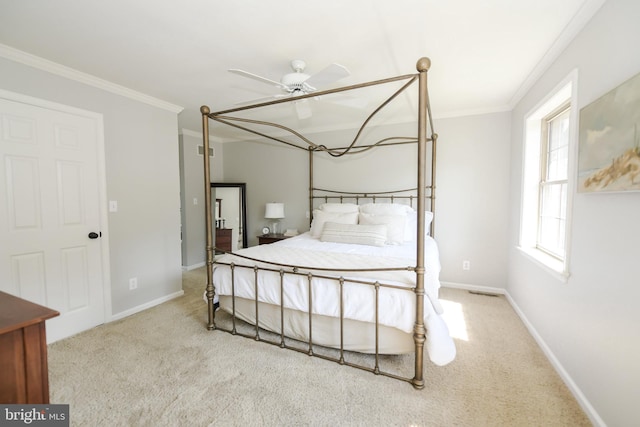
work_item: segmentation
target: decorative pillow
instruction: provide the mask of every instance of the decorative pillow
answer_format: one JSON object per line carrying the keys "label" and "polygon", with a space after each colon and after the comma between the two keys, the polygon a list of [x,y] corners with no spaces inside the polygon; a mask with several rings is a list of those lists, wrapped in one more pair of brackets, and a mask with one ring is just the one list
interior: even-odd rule
{"label": "decorative pillow", "polygon": [[384,246],[387,236],[387,230],[385,225],[344,224],[342,223],[326,222],[319,240],[326,242],[331,242],[357,244],[375,246]]}
{"label": "decorative pillow", "polygon": [[313,210],[313,219],[310,232],[312,236],[318,238],[321,234],[325,223],[329,221],[338,223],[349,224],[357,224],[358,218],[358,212],[346,213],[337,213],[327,212],[320,210]]}
{"label": "decorative pillow", "polygon": [[404,215],[416,212],[411,206],[403,204],[395,203],[370,203],[366,204],[360,205],[360,212],[363,213],[381,215]]}
{"label": "decorative pillow", "polygon": [[385,225],[387,232],[386,243],[394,245],[403,243],[405,238],[405,225],[407,218],[407,214],[397,215],[382,215],[363,213],[359,213],[359,224],[376,225]]}
{"label": "decorative pillow", "polygon": [[[407,215],[407,220],[405,228],[405,235],[404,242],[410,242],[415,241],[417,234],[417,214],[418,213]],[[428,235],[430,234],[430,227],[433,217],[433,213],[429,211],[425,211],[425,234]]]}
{"label": "decorative pillow", "polygon": [[352,203],[325,203],[320,205],[319,209],[326,212],[337,213],[351,213],[359,211],[359,205]]}

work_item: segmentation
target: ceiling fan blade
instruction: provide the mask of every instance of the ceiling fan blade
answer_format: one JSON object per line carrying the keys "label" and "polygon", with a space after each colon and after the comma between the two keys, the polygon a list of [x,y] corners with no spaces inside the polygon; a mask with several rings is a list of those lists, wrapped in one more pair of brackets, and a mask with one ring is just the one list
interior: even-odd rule
{"label": "ceiling fan blade", "polygon": [[336,81],[349,76],[350,73],[347,68],[339,64],[334,63],[309,77],[304,83],[309,86],[316,90],[320,87],[325,86]]}
{"label": "ceiling fan blade", "polygon": [[275,86],[281,89],[287,90],[288,88],[287,86],[279,82],[242,70],[238,69],[228,69],[229,72],[243,76]]}
{"label": "ceiling fan blade", "polygon": [[344,94],[334,94],[327,97],[323,97],[323,100],[327,102],[344,106],[357,109],[362,109],[366,107],[369,103],[367,99],[352,96]]}
{"label": "ceiling fan blade", "polygon": [[257,104],[262,102],[266,102],[285,97],[290,96],[287,94],[277,94],[271,96],[248,100],[235,103],[233,104],[236,105],[246,105]]}

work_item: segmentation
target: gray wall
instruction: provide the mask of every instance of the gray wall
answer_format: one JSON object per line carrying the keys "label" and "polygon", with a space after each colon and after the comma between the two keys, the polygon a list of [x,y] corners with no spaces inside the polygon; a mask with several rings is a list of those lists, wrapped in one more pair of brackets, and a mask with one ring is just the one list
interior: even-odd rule
{"label": "gray wall", "polygon": [[[436,206],[436,237],[440,245],[442,268],[441,280],[452,285],[505,288],[507,283],[508,199],[510,114],[506,112],[467,117],[436,120],[435,127],[439,135]],[[265,203],[275,201],[284,202],[286,218],[282,222],[283,228],[297,228],[300,232],[309,230],[309,222],[305,215],[308,210],[308,154],[304,151],[263,142],[228,142],[223,144],[226,181],[247,182],[249,246],[257,244],[256,237],[267,221],[263,218]],[[337,159],[317,154],[314,163],[315,179],[314,186],[322,188],[361,191],[392,190],[416,187],[416,145],[407,145],[398,147],[382,147],[363,154]],[[340,141],[349,142],[353,132],[329,132],[310,136],[317,143]],[[387,126],[380,134],[408,135],[415,134],[415,124]],[[471,261],[471,271],[462,271],[462,260]]]}
{"label": "gray wall", "polygon": [[640,193],[606,194],[575,194],[573,204],[572,238],[570,242],[570,277],[567,283],[563,283],[524,256],[517,248],[521,192],[523,125],[525,115],[574,69],[578,68],[578,108],[582,108],[640,71],[640,26],[638,22],[640,3],[636,0],[609,0],[517,105],[512,114],[511,220],[508,292],[572,386],[583,398],[583,402],[596,423],[603,422],[610,426],[640,425],[640,408],[638,404],[638,389],[640,382],[640,311],[637,306],[640,296],[640,282],[638,273],[640,224]]}
{"label": "gray wall", "polygon": [[[201,134],[191,131],[183,130],[179,137],[180,145],[180,191],[182,226],[182,267],[191,268],[204,265],[206,258],[205,207],[205,191],[203,175],[203,157],[199,155],[197,150],[203,143]],[[219,143],[210,140],[210,144],[214,149],[214,157],[210,158],[211,166],[211,181],[222,181],[223,173],[222,150]],[[197,199],[198,203],[194,205],[194,199]]]}
{"label": "gray wall", "polygon": [[243,182],[247,184],[247,234],[249,246],[257,245],[257,236],[262,234],[261,230],[265,225],[269,225],[269,220],[264,219],[265,209],[265,204],[269,202],[281,202],[285,204],[285,212],[286,218],[280,221],[282,228],[296,228],[300,231],[308,230],[308,221],[305,217],[308,190],[307,153],[301,150],[270,145],[265,143],[247,142],[228,142],[222,144],[224,160],[224,182]]}
{"label": "gray wall", "polygon": [[[0,88],[27,95],[103,114],[106,164],[107,199],[118,201],[119,211],[108,215],[110,251],[110,268],[112,313],[116,315],[174,294],[181,290],[178,148],[177,114],[17,63],[0,58]],[[130,292],[128,282],[131,277],[138,277],[138,288]]]}

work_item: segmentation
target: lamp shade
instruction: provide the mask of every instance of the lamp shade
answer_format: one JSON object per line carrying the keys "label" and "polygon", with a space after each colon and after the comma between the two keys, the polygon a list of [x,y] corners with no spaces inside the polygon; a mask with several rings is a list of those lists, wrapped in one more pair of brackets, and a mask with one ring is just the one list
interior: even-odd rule
{"label": "lamp shade", "polygon": [[284,212],[284,203],[266,203],[265,218],[270,219],[280,219],[285,217]]}

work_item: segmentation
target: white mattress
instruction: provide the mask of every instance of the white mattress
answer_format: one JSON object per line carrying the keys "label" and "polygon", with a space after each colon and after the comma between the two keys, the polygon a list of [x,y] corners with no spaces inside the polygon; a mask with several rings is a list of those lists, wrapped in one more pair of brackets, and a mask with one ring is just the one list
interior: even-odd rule
{"label": "white mattress", "polygon": [[[412,271],[353,272],[321,271],[316,269],[328,267],[336,270],[405,267],[415,267],[416,244],[373,246],[323,242],[307,233],[268,245],[256,246],[240,250],[238,254],[259,260],[305,267],[299,271],[371,282],[375,281],[408,289],[414,288],[416,274]],[[426,348],[432,361],[440,366],[448,363],[455,358],[455,347],[444,322],[440,316],[443,311],[438,299],[440,263],[436,242],[428,236],[425,243],[425,323],[427,330]],[[407,290],[380,287],[378,316],[380,324],[412,334],[415,321],[415,293]],[[374,287],[345,281],[344,288],[344,318],[364,322],[375,322],[375,292]],[[339,286],[336,280],[314,277],[312,281],[312,310],[314,314],[333,317],[340,316]],[[285,275],[283,306],[289,309],[308,312],[309,303],[307,275]],[[276,272],[264,272],[259,272],[258,300],[264,303],[280,305],[280,274]],[[255,299],[254,269],[235,268],[235,296],[250,299]],[[225,264],[215,264],[213,278],[216,294],[232,295],[230,268]],[[244,259],[229,253],[217,259],[216,263],[230,263],[279,269],[280,267],[257,261]],[[292,271],[285,267],[285,271]]]}

